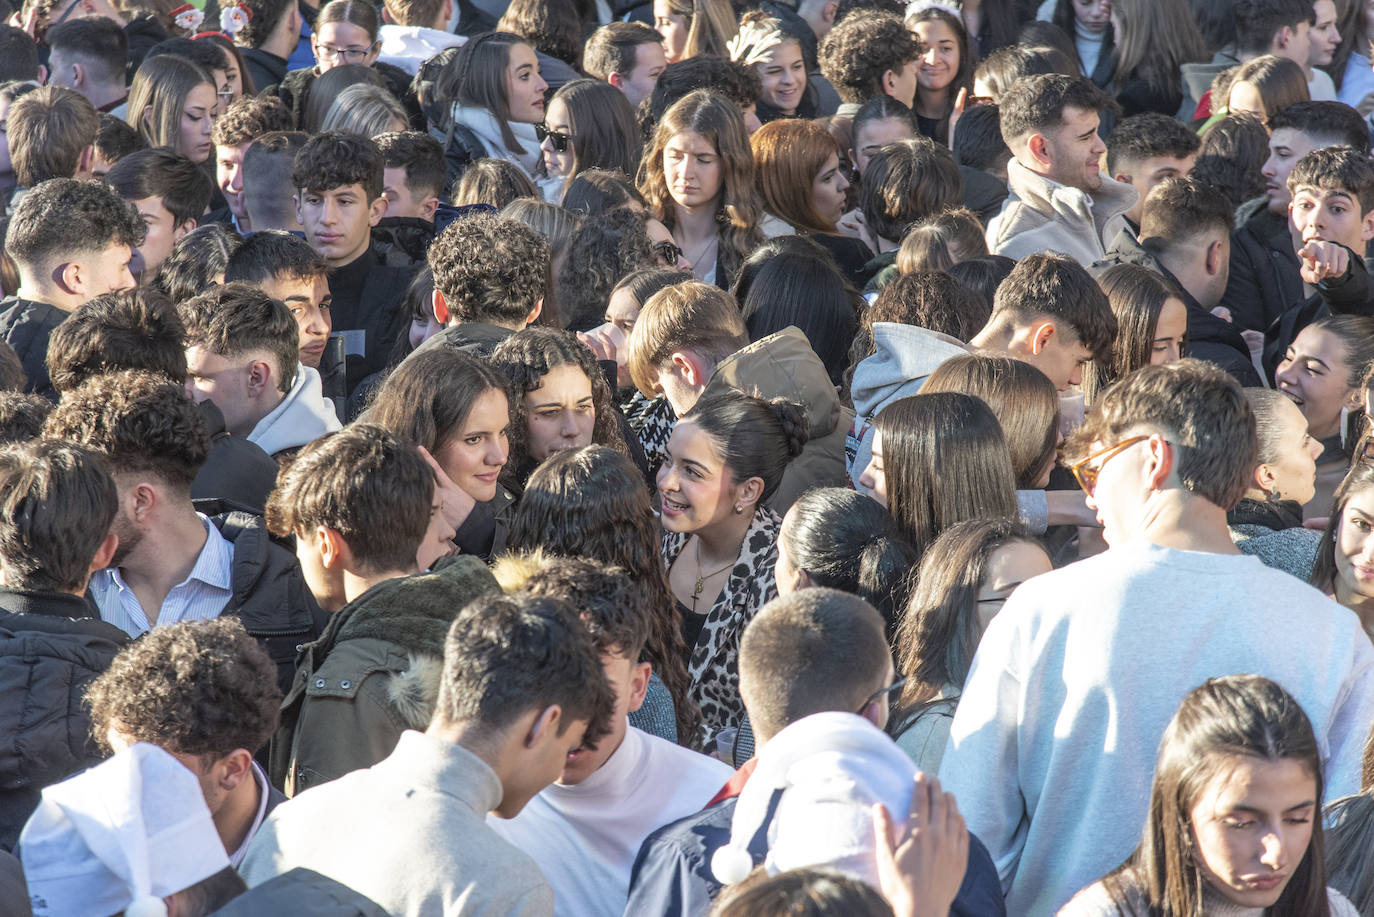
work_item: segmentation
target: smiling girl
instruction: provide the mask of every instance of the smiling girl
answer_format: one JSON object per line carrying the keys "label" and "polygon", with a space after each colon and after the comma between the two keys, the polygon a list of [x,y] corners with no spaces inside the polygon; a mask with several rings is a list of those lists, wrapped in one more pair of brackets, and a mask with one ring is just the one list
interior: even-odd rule
{"label": "smiling girl", "polygon": [[906,25],[919,40],[924,51],[918,62],[915,114],[920,132],[938,142],[947,143],[949,136],[949,120],[959,90],[971,91],[976,62],[967,33],[960,18],[939,7],[929,7],[908,17]]}
{"label": "smiling girl", "polygon": [[781,20],[753,10],[742,17],[740,34],[731,44],[734,60],[754,68],[761,82],[762,94],[756,105],[756,114],[761,125],[782,118],[814,118],[817,110],[817,96],[809,81],[808,70],[813,64],[805,55],[802,26],[796,20]]}

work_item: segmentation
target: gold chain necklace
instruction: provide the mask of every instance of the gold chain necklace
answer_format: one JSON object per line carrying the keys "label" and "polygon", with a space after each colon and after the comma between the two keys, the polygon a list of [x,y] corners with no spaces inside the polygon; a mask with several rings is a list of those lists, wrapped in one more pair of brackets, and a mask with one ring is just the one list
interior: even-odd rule
{"label": "gold chain necklace", "polygon": [[695,544],[695,555],[698,568],[698,574],[692,595],[692,610],[695,614],[698,599],[704,588],[705,581],[735,566],[737,559],[732,561],[709,574],[703,574],[700,548],[701,540],[699,536]]}

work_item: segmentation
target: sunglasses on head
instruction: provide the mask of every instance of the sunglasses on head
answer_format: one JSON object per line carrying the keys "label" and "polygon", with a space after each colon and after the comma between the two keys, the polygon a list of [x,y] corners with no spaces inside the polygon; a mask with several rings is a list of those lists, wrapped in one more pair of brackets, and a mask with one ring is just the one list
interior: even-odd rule
{"label": "sunglasses on head", "polygon": [[549,139],[555,151],[561,153],[566,152],[572,139],[570,134],[551,130],[543,123],[535,124],[535,129],[538,140],[541,144],[545,139]]}
{"label": "sunglasses on head", "polygon": [[673,242],[664,240],[653,244],[652,249],[661,262],[670,267],[676,267],[683,254],[682,249]]}

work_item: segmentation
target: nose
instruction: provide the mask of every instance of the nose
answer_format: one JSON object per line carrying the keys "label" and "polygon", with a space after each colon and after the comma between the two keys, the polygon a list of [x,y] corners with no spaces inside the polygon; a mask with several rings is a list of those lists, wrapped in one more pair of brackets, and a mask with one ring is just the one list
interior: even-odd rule
{"label": "nose", "polygon": [[675,470],[669,465],[665,463],[660,469],[657,479],[657,485],[660,491],[667,492],[676,492],[678,483]]}
{"label": "nose", "polygon": [[560,435],[566,439],[576,439],[579,433],[579,430],[575,414],[571,411],[564,411],[562,417],[562,421],[560,427]]}
{"label": "nose", "polygon": [[1070,373],[1068,381],[1069,385],[1074,386],[1081,384],[1082,378],[1082,365],[1075,363]]}
{"label": "nose", "polygon": [[230,169],[229,190],[232,192],[237,193],[242,191],[242,170],[240,166],[235,165]]}
{"label": "nose", "polygon": [[494,442],[489,446],[484,458],[485,464],[495,467],[499,467],[504,465],[507,459],[507,451],[500,443]]}
{"label": "nose", "polygon": [[874,466],[874,462],[871,460],[865,467],[859,478],[859,484],[870,491],[875,489],[876,480]]}
{"label": "nose", "polygon": [[1280,362],[1276,370],[1275,379],[1277,385],[1292,385],[1295,381],[1291,372],[1293,364],[1291,361],[1285,360]]}
{"label": "nose", "polygon": [[836,186],[837,190],[842,191],[846,190],[850,185],[850,183],[841,171],[836,173]]}
{"label": "nose", "polygon": [[545,140],[540,143],[540,149],[547,154],[552,154],[556,152],[553,146],[551,138],[546,137]]}
{"label": "nose", "polygon": [[1265,161],[1261,169],[1261,175],[1267,179],[1276,177],[1277,173],[1277,168],[1274,155],[1270,155]]}
{"label": "nose", "polygon": [[548,85],[546,81],[540,75],[536,77],[538,92],[542,93],[546,92]]}
{"label": "nose", "polygon": [[1270,830],[1261,839],[1263,850],[1260,861],[1265,865],[1277,871],[1283,869],[1287,864],[1287,846],[1284,842],[1279,832]]}

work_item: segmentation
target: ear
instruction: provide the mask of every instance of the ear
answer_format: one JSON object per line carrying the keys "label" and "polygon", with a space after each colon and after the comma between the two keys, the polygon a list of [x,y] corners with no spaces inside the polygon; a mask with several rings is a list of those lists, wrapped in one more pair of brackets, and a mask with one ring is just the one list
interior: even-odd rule
{"label": "ear", "polygon": [[641,708],[646,695],[651,673],[651,664],[644,662],[636,665],[633,670],[629,685],[629,697],[628,712],[635,712]]}
{"label": "ear", "polygon": [[381,219],[385,216],[389,203],[388,199],[384,196],[380,196],[372,201],[369,206],[369,226],[376,226]]}
{"label": "ear", "polygon": [[260,397],[268,387],[276,386],[271,365],[266,360],[255,360],[249,364],[248,389],[249,394],[254,397]]}
{"label": "ear", "polygon": [[346,541],[336,529],[318,525],[315,532],[315,546],[319,550],[322,566],[327,570],[346,569],[351,563],[351,551]]}
{"label": "ear", "polygon": [[522,743],[525,748],[533,748],[549,736],[556,734],[562,719],[561,707],[556,704],[544,708],[535,718],[525,736]]}
{"label": "ear", "polygon": [[1361,239],[1366,242],[1374,237],[1374,208],[1372,208],[1362,216],[1361,227]]}
{"label": "ear", "polygon": [[900,79],[900,72],[892,70],[885,70],[881,78],[881,86],[883,94],[892,95],[896,89],[898,83]]}
{"label": "ear", "polygon": [[77,176],[82,176],[91,177],[96,156],[96,149],[93,144],[84,148],[81,153],[79,159],[76,172]]}
{"label": "ear", "polygon": [[1285,25],[1280,27],[1277,31],[1274,38],[1273,43],[1274,48],[1280,50],[1287,49],[1294,38],[1294,32],[1290,26]]}
{"label": "ear", "polygon": [[881,729],[884,728],[883,713],[883,700],[871,701],[859,712],[859,715]]}
{"label": "ear", "polygon": [[764,483],[762,477],[751,477],[736,485],[735,492],[735,505],[744,507],[747,512],[761,500]]}
{"label": "ear", "polygon": [[80,263],[70,261],[60,265],[55,271],[55,279],[60,287],[66,292],[77,293],[81,292],[83,288],[83,271]]}
{"label": "ear", "polygon": [[827,2],[823,7],[821,13],[821,18],[828,23],[833,24],[838,10],[838,2]]}
{"label": "ear", "polygon": [[1223,252],[1224,240],[1217,239],[1209,244],[1206,252],[1205,267],[1209,276],[1219,276],[1222,271],[1229,269],[1229,260]]}
{"label": "ear", "polygon": [[614,87],[623,91],[624,79],[620,73],[616,72],[611,72],[607,77],[606,82]]}
{"label": "ear", "polygon": [[151,484],[147,482],[140,482],[132,488],[128,495],[129,514],[135,522],[146,522],[157,508],[160,501],[157,489]]}
{"label": "ear", "polygon": [[542,313],[543,305],[543,298],[541,297],[536,303],[534,307],[527,317],[525,321],[526,326],[534,324]]}
{"label": "ear", "polygon": [[173,237],[174,241],[178,241],[190,232],[197,228],[198,222],[196,218],[189,218],[174,229]]}
{"label": "ear", "polygon": [[705,371],[704,363],[694,351],[674,351],[670,357],[671,369],[682,378],[685,383],[695,388],[703,388],[711,374]]}
{"label": "ear", "polygon": [[295,206],[296,219],[303,227],[304,221],[301,198],[299,193],[292,194],[292,199]]}
{"label": "ear", "polygon": [[110,566],[113,557],[117,549],[119,541],[118,536],[111,531],[98,547],[89,567],[89,574],[104,569]]}
{"label": "ear", "polygon": [[220,759],[215,764],[212,772],[217,783],[225,790],[232,790],[238,787],[245,779],[252,780],[252,753],[243,748],[239,748],[232,751]]}
{"label": "ear", "polygon": [[382,15],[382,20],[384,24],[391,25],[397,24],[388,7],[384,4],[381,11]]}
{"label": "ear", "polygon": [[432,307],[436,320],[442,325],[447,326],[452,317],[444,296],[438,289],[434,289],[432,296]]}
{"label": "ear", "polygon": [[1040,355],[1049,345],[1057,333],[1056,324],[1051,320],[1044,320],[1032,327],[1030,338],[1031,354]]}
{"label": "ear", "polygon": [[1276,478],[1270,465],[1262,463],[1258,465],[1254,471],[1252,478],[1254,484],[1261,490],[1267,493],[1272,491],[1273,485]]}
{"label": "ear", "polygon": [[426,198],[421,209],[422,219],[433,222],[440,202],[437,197]]}
{"label": "ear", "polygon": [[806,570],[800,569],[794,569],[793,586],[795,591],[812,587],[813,583],[809,574]]}
{"label": "ear", "polygon": [[1126,173],[1119,173],[1112,176],[1116,181],[1128,184],[1132,182],[1132,176]]}
{"label": "ear", "polygon": [[1149,453],[1149,463],[1147,467],[1147,484],[1153,490],[1164,490],[1170,477],[1176,470],[1178,452],[1176,447],[1166,442],[1161,435],[1150,436],[1146,445]]}
{"label": "ear", "polygon": [[38,75],[38,81],[41,85],[45,85],[48,83],[49,71],[47,66],[40,63]]}
{"label": "ear", "polygon": [[1038,133],[1031,133],[1026,142],[1028,154],[1034,163],[1042,168],[1047,169],[1053,164],[1048,140],[1045,135]]}

